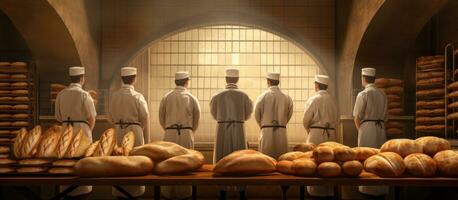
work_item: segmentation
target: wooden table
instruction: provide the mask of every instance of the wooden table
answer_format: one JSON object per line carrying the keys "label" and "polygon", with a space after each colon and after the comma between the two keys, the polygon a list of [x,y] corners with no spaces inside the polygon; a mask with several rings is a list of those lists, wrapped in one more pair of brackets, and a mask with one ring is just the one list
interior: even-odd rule
{"label": "wooden table", "polygon": [[[446,186],[458,187],[458,178],[437,177],[433,178],[415,178],[411,177],[393,178],[381,178],[370,173],[363,173],[357,178],[338,177],[334,178],[304,177],[300,177],[276,173],[268,175],[264,175],[247,177],[222,177],[214,176],[211,170],[212,165],[205,165],[201,170],[184,175],[170,176],[164,176],[150,175],[134,177],[111,177],[89,178],[82,178],[74,176],[58,177],[5,176],[0,176],[0,186],[27,186],[50,185],[70,185],[74,186],[83,185],[117,185],[150,185],[155,186],[155,193],[154,198],[159,200],[160,194],[160,186],[165,185],[192,185],[194,198],[196,198],[195,193],[197,189],[196,186],[203,185],[218,185],[233,186],[240,185],[244,186],[255,185],[276,185],[281,186],[285,195],[288,186],[323,185],[333,186],[354,185],[378,185],[401,186],[417,186],[440,187],[448,187]],[[303,197],[303,187],[301,190],[301,200]],[[71,190],[64,194],[68,194]]]}

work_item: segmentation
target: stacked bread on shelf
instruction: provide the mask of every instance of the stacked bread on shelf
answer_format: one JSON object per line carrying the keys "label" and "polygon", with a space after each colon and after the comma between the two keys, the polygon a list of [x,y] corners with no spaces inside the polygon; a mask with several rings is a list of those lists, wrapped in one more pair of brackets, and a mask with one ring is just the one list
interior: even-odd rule
{"label": "stacked bread on shelf", "polygon": [[445,124],[446,120],[445,115],[445,105],[446,101],[445,96],[445,81],[446,74],[444,64],[444,55],[438,55],[436,56],[429,56],[419,57],[416,62],[417,71],[416,74],[416,89],[417,87],[416,96],[417,100],[416,105],[416,125],[415,129],[418,133],[429,134],[441,134],[446,130]]}
{"label": "stacked bread on shelf", "polygon": [[[52,105],[54,105],[55,102],[57,97],[58,93],[67,87],[66,85],[58,83],[51,83],[50,86],[50,100]],[[97,104],[99,98],[97,92],[94,90],[88,90],[88,92],[91,96],[93,98],[94,104]]]}
{"label": "stacked bread on shelf", "polygon": [[[388,115],[393,116],[401,116],[404,114],[403,103],[403,94],[404,92],[403,81],[399,79],[389,78],[377,78],[375,81],[375,86],[383,90],[387,96],[388,111]],[[405,124],[401,122],[394,119],[390,119],[385,125],[386,133],[390,135],[401,135],[404,131]]]}
{"label": "stacked bread on shelf", "polygon": [[[0,158],[1,158],[6,160],[1,160],[0,164],[5,163],[13,162],[13,158],[11,158],[9,153],[12,151],[11,146],[16,136],[21,128],[29,128],[33,126],[34,113],[33,110],[34,106],[33,91],[33,82],[28,64],[25,62],[0,62]],[[3,170],[10,171],[5,169],[3,169]]]}

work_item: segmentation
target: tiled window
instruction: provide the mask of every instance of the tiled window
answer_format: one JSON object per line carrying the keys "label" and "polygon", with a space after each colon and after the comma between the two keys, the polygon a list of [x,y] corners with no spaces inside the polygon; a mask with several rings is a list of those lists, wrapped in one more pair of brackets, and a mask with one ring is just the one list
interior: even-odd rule
{"label": "tiled window", "polygon": [[[209,102],[212,96],[225,87],[224,75],[227,67],[234,66],[240,68],[240,75],[239,88],[246,92],[253,101],[267,88],[265,79],[266,71],[281,71],[281,81],[280,86],[283,91],[291,96],[294,102],[294,114],[288,126],[288,135],[290,142],[298,142],[305,141],[306,132],[302,124],[302,118],[306,99],[314,94],[313,77],[320,71],[317,63],[306,53],[292,42],[273,33],[255,28],[229,25],[230,26],[210,26],[192,29],[174,34],[151,44],[145,52],[149,53],[148,68],[147,72],[148,76],[142,76],[150,80],[138,80],[142,83],[148,82],[149,104],[151,112],[151,122],[150,129],[154,139],[162,139],[163,130],[159,127],[158,114],[160,100],[166,93],[174,88],[174,75],[175,71],[188,70],[191,75],[190,90],[200,101],[202,112],[199,128],[195,136],[195,143],[212,143],[215,137],[216,123],[210,115]],[[257,142],[260,131],[253,117],[246,124],[248,142]]]}

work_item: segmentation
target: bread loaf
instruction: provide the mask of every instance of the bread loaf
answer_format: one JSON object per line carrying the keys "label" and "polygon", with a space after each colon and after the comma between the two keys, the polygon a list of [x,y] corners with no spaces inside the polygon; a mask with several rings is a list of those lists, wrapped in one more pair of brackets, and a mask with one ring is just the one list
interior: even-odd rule
{"label": "bread loaf", "polygon": [[98,157],[87,157],[82,159],[78,161],[74,167],[75,172],[78,176],[85,177],[100,177],[123,176],[141,176],[146,175],[151,173],[153,169],[153,161],[147,157],[143,156],[100,156]]}
{"label": "bread loaf", "polygon": [[435,78],[426,79],[418,80],[416,83],[416,85],[419,87],[431,87],[444,86],[444,77],[437,77]]}
{"label": "bread loaf", "polygon": [[431,63],[435,63],[440,62],[438,63],[443,63],[444,61],[445,60],[443,55],[435,55],[433,56],[422,56],[417,58],[417,65],[419,65]]}
{"label": "bread loaf", "polygon": [[220,160],[216,163],[213,171],[217,174],[224,175],[234,175],[241,176],[262,174],[273,173],[276,169],[276,160],[268,156],[257,151],[251,150],[240,150],[232,153],[226,156]]}
{"label": "bread loaf", "polygon": [[381,88],[385,88],[389,86],[390,80],[387,78],[377,78],[374,83],[376,87]]}
{"label": "bread loaf", "polygon": [[337,163],[333,162],[324,162],[320,164],[319,164],[317,168],[317,172],[320,176],[325,177],[335,177],[340,175],[341,173],[341,168]]}
{"label": "bread loaf", "polygon": [[16,169],[17,173],[42,173],[47,171],[49,169],[46,167],[21,167]]}
{"label": "bread loaf", "polygon": [[8,158],[11,156],[7,153],[2,153],[1,155],[0,153],[0,158]]}
{"label": "bread loaf", "polygon": [[0,146],[0,154],[3,154],[11,152],[10,151],[10,147],[6,146]]}
{"label": "bread loaf", "polygon": [[386,134],[391,135],[399,135],[403,133],[401,129],[397,128],[390,128],[386,129]]}
{"label": "bread loaf", "polygon": [[447,115],[447,119],[452,120],[458,119],[458,112],[455,112]]}
{"label": "bread loaf", "polygon": [[99,144],[97,146],[94,151],[93,156],[106,156],[111,155],[115,145],[116,145],[116,143],[115,130],[112,128],[108,129],[102,134],[102,135],[99,140]]}
{"label": "bread loaf", "polygon": [[62,128],[63,127],[55,125],[50,127],[42,137],[40,144],[38,146],[37,157],[42,158],[52,158],[57,157],[56,151],[57,145],[58,141],[59,143],[59,138],[61,134]]}
{"label": "bread loaf", "polygon": [[19,102],[25,102],[30,101],[29,97],[14,97],[13,96],[12,101]]}
{"label": "bread loaf", "polygon": [[431,136],[425,136],[416,139],[416,142],[422,146],[423,152],[424,153],[430,156],[433,156],[438,152],[451,149],[451,146],[448,140],[442,138]]}
{"label": "bread loaf", "polygon": [[315,160],[317,163],[328,162],[332,162],[334,159],[334,155],[333,148],[328,146],[317,146],[313,151],[313,156]]}
{"label": "bread loaf", "polygon": [[[433,132],[437,132],[444,131],[445,129],[445,125],[419,125],[415,127],[415,130],[419,132],[427,132],[425,133]],[[449,129],[451,128],[450,126]]]}
{"label": "bread loaf", "polygon": [[12,115],[10,114],[0,114],[0,119],[8,119],[12,117]]}
{"label": "bread loaf", "polygon": [[14,97],[0,97],[0,101],[11,101],[13,98]]}
{"label": "bread loaf", "polygon": [[11,83],[10,86],[13,87],[27,87],[28,85],[28,83],[26,82],[13,82],[15,83]]}
{"label": "bread loaf", "polygon": [[30,158],[34,157],[37,151],[38,144],[40,143],[40,139],[42,134],[41,130],[41,126],[37,125],[27,134],[23,141],[23,143],[21,146],[21,150],[20,156],[21,154],[21,158]]}
{"label": "bread loaf", "polygon": [[342,164],[342,171],[344,175],[351,177],[355,177],[359,176],[362,172],[363,170],[363,166],[360,161],[355,160],[351,160],[353,161],[347,161]]}
{"label": "bread loaf", "polygon": [[57,145],[56,152],[58,158],[64,158],[73,140],[74,135],[73,132],[73,127],[69,125],[68,124],[62,133],[61,137],[60,137]]}
{"label": "bread loaf", "polygon": [[74,174],[75,172],[74,168],[72,167],[54,167],[50,169],[49,168],[48,173],[53,174]]}
{"label": "bread loaf", "polygon": [[172,157],[181,155],[189,153],[187,149],[175,143],[163,141],[156,141],[151,143],[140,146],[134,147],[134,148],[130,153],[130,155],[141,155],[146,156],[152,159],[153,161],[158,162]]}
{"label": "bread loaf", "polygon": [[11,167],[7,167],[3,166],[4,167],[0,167],[0,174],[13,173],[16,171],[15,168]]}
{"label": "bread loaf", "polygon": [[401,99],[402,98],[398,95],[387,95],[387,101],[389,102],[393,102],[394,101],[399,102]]}
{"label": "bread loaf", "polygon": [[12,106],[12,109],[15,110],[26,110],[30,109],[29,106],[24,104],[25,105],[16,105]]}
{"label": "bread loaf", "polygon": [[423,151],[422,146],[414,140],[408,139],[391,139],[383,144],[380,150],[382,152],[394,152],[400,155],[400,156],[405,157],[410,154],[415,153],[422,153]]}
{"label": "bread loaf", "polygon": [[21,165],[42,165],[50,163],[50,160],[46,159],[41,159],[31,158],[33,159],[28,159],[20,160],[19,163]]}
{"label": "bread loaf", "polygon": [[312,176],[315,174],[316,170],[317,167],[315,162],[313,160],[305,158],[300,158],[302,159],[297,159],[293,161],[292,162],[292,170],[293,170],[295,175],[302,176]]}
{"label": "bread loaf", "polygon": [[416,177],[430,177],[434,175],[436,171],[437,165],[436,167],[436,162],[429,156],[425,154],[421,153],[413,153],[415,154],[411,154],[404,158],[404,163],[406,167],[406,171],[412,175]]}
{"label": "bread loaf", "polygon": [[417,117],[416,120],[415,120],[417,124],[433,124],[444,123],[445,119],[444,117],[440,116],[436,117]]}
{"label": "bread loaf", "polygon": [[135,142],[135,134],[131,131],[129,131],[129,132],[125,134],[122,140],[121,145],[122,152],[124,156],[128,156],[130,152],[131,152],[134,146]]}
{"label": "bread loaf", "polygon": [[356,151],[348,147],[335,147],[333,150],[334,156],[336,161],[340,161],[344,162],[346,161],[355,160],[357,153]]}
{"label": "bread loaf", "polygon": [[95,150],[99,143],[99,140],[96,141],[89,146],[85,153],[85,157],[89,157],[93,156]]}
{"label": "bread loaf", "polygon": [[17,114],[15,114],[11,116],[12,118],[17,119],[24,119],[29,118],[30,115],[29,114],[19,113]]}
{"label": "bread loaf", "polygon": [[29,91],[27,90],[13,90],[12,89],[11,94],[20,95],[25,95],[29,93]]}
{"label": "bread loaf", "polygon": [[14,121],[16,122],[12,122],[11,125],[11,126],[18,127],[25,127],[29,126],[29,122],[25,121]]}
{"label": "bread loaf", "polygon": [[12,79],[26,79],[27,77],[27,75],[25,74],[14,74],[9,77]]}
{"label": "bread loaf", "polygon": [[454,98],[458,97],[458,91],[454,91],[448,94],[448,98]]}
{"label": "bread loaf", "polygon": [[91,145],[91,141],[90,139],[82,128],[80,128],[77,133],[76,133],[72,142],[68,148],[67,152],[65,157],[70,158],[74,158],[83,157],[86,151],[89,147]]}
{"label": "bread loaf", "polygon": [[440,77],[444,77],[444,74],[446,74],[442,71],[433,71],[431,72],[421,72],[417,73],[416,77],[417,79],[418,80],[423,79],[427,79]]}
{"label": "bread loaf", "polygon": [[2,61],[1,63],[0,61],[0,66],[9,66],[10,64],[10,62],[6,62]]}
{"label": "bread loaf", "polygon": [[14,151],[14,156],[17,158],[21,158],[22,156],[21,148],[22,148],[24,141],[25,137],[29,134],[27,134],[27,130],[25,128],[21,128],[16,136],[15,141],[13,145]]}
{"label": "bread loaf", "polygon": [[12,106],[10,105],[0,105],[0,110],[11,110],[12,108]]}
{"label": "bread loaf", "polygon": [[458,101],[452,103],[450,103],[447,107],[450,109],[458,108]]}
{"label": "bread loaf", "polygon": [[434,157],[435,162],[436,160],[438,171],[442,173],[443,175],[453,177],[458,177],[458,154],[456,151],[450,150],[439,151]]}
{"label": "bread loaf", "polygon": [[9,64],[13,67],[26,67],[27,65],[27,63],[26,62],[16,61],[18,62],[13,62]]}
{"label": "bread loaf", "polygon": [[375,148],[367,147],[354,147],[353,150],[355,150],[356,154],[355,160],[364,161],[368,158],[377,154],[381,151],[380,150]]}
{"label": "bread loaf", "polygon": [[367,159],[364,163],[364,167],[365,171],[373,173],[381,177],[398,177],[402,175],[405,169],[405,166],[402,157],[396,153],[392,152],[382,152]]}
{"label": "bread loaf", "polygon": [[437,108],[439,109],[425,109],[417,110],[416,113],[417,116],[443,116],[445,113],[445,109],[441,108]]}
{"label": "bread loaf", "polygon": [[287,160],[292,161],[297,159],[305,155],[305,153],[300,151],[292,151],[294,152],[289,152],[282,155],[278,158],[278,161]]}
{"label": "bread loaf", "polygon": [[293,151],[298,151],[305,152],[312,151],[316,146],[315,144],[311,143],[302,143],[295,145],[293,149]]}
{"label": "bread loaf", "polygon": [[348,147],[340,143],[332,141],[328,141],[326,142],[321,143],[317,146],[324,146],[333,147],[331,148],[336,147]]}
{"label": "bread loaf", "polygon": [[10,122],[0,122],[0,127],[11,126],[12,123]]}
{"label": "bread loaf", "polygon": [[454,90],[452,91],[458,90],[458,81],[456,81],[452,83],[447,86],[447,88],[450,90]]}
{"label": "bread loaf", "polygon": [[51,83],[50,86],[51,90],[54,91],[60,91],[66,88],[66,85],[55,83]]}
{"label": "bread loaf", "polygon": [[416,104],[417,109],[423,109],[440,108],[444,108],[444,100],[442,99],[438,100],[426,101],[417,101]]}
{"label": "bread loaf", "polygon": [[155,165],[154,169],[154,173],[159,174],[178,174],[190,172],[194,170],[198,169],[203,165],[204,161],[204,156],[200,152],[192,150],[188,150],[191,151],[187,154],[176,156],[165,160]]}
{"label": "bread loaf", "polygon": [[385,93],[387,94],[398,95],[402,94],[403,90],[403,88],[399,86],[394,86],[386,88]]}
{"label": "bread loaf", "polygon": [[52,162],[52,165],[58,167],[72,167],[76,164],[78,160],[68,159],[64,159],[62,160],[57,160]]}
{"label": "bread loaf", "polygon": [[0,158],[0,166],[4,165],[8,165],[11,164],[16,163],[16,160],[15,160],[8,158]]}
{"label": "bread loaf", "polygon": [[276,170],[281,173],[294,175],[295,173],[295,172],[292,167],[293,163],[292,161],[288,160],[282,160],[278,162],[277,162],[276,166]]}
{"label": "bread loaf", "polygon": [[402,106],[400,102],[391,102],[389,103],[388,104],[388,108],[390,109],[401,108]]}
{"label": "bread loaf", "polygon": [[445,92],[445,90],[441,88],[439,89],[422,90],[417,91],[416,94],[417,97],[422,98],[426,97],[430,97],[434,96],[435,97],[440,96],[444,96]]}
{"label": "bread loaf", "polygon": [[402,115],[403,113],[403,109],[401,108],[390,108],[392,109],[388,109],[388,114],[391,115]]}

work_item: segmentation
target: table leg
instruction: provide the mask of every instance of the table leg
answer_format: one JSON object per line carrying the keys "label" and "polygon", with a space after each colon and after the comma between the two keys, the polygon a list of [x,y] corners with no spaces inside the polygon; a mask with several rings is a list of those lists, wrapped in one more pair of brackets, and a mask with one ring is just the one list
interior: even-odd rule
{"label": "table leg", "polygon": [[117,185],[113,185],[113,187],[121,193],[128,199],[135,200],[136,198],[134,197],[123,188]]}
{"label": "table leg", "polygon": [[156,185],[154,187],[154,200],[160,200],[161,189],[160,186]]}
{"label": "table leg", "polygon": [[282,194],[282,198],[283,200],[287,200],[287,191],[289,188],[289,186],[281,186]]}
{"label": "table leg", "polygon": [[63,191],[52,198],[51,200],[58,200],[64,198],[68,194],[74,190],[79,186],[76,185],[72,185],[68,187]]}
{"label": "table leg", "polygon": [[192,188],[192,200],[197,200],[197,186],[193,185]]}
{"label": "table leg", "polygon": [[31,190],[30,189],[30,188],[22,186],[17,186],[19,187],[13,187],[13,189],[19,193],[21,195],[27,199],[36,200],[41,200],[41,197],[37,195]]}
{"label": "table leg", "polygon": [[300,194],[299,195],[299,199],[301,200],[305,200],[305,186],[299,186]]}

